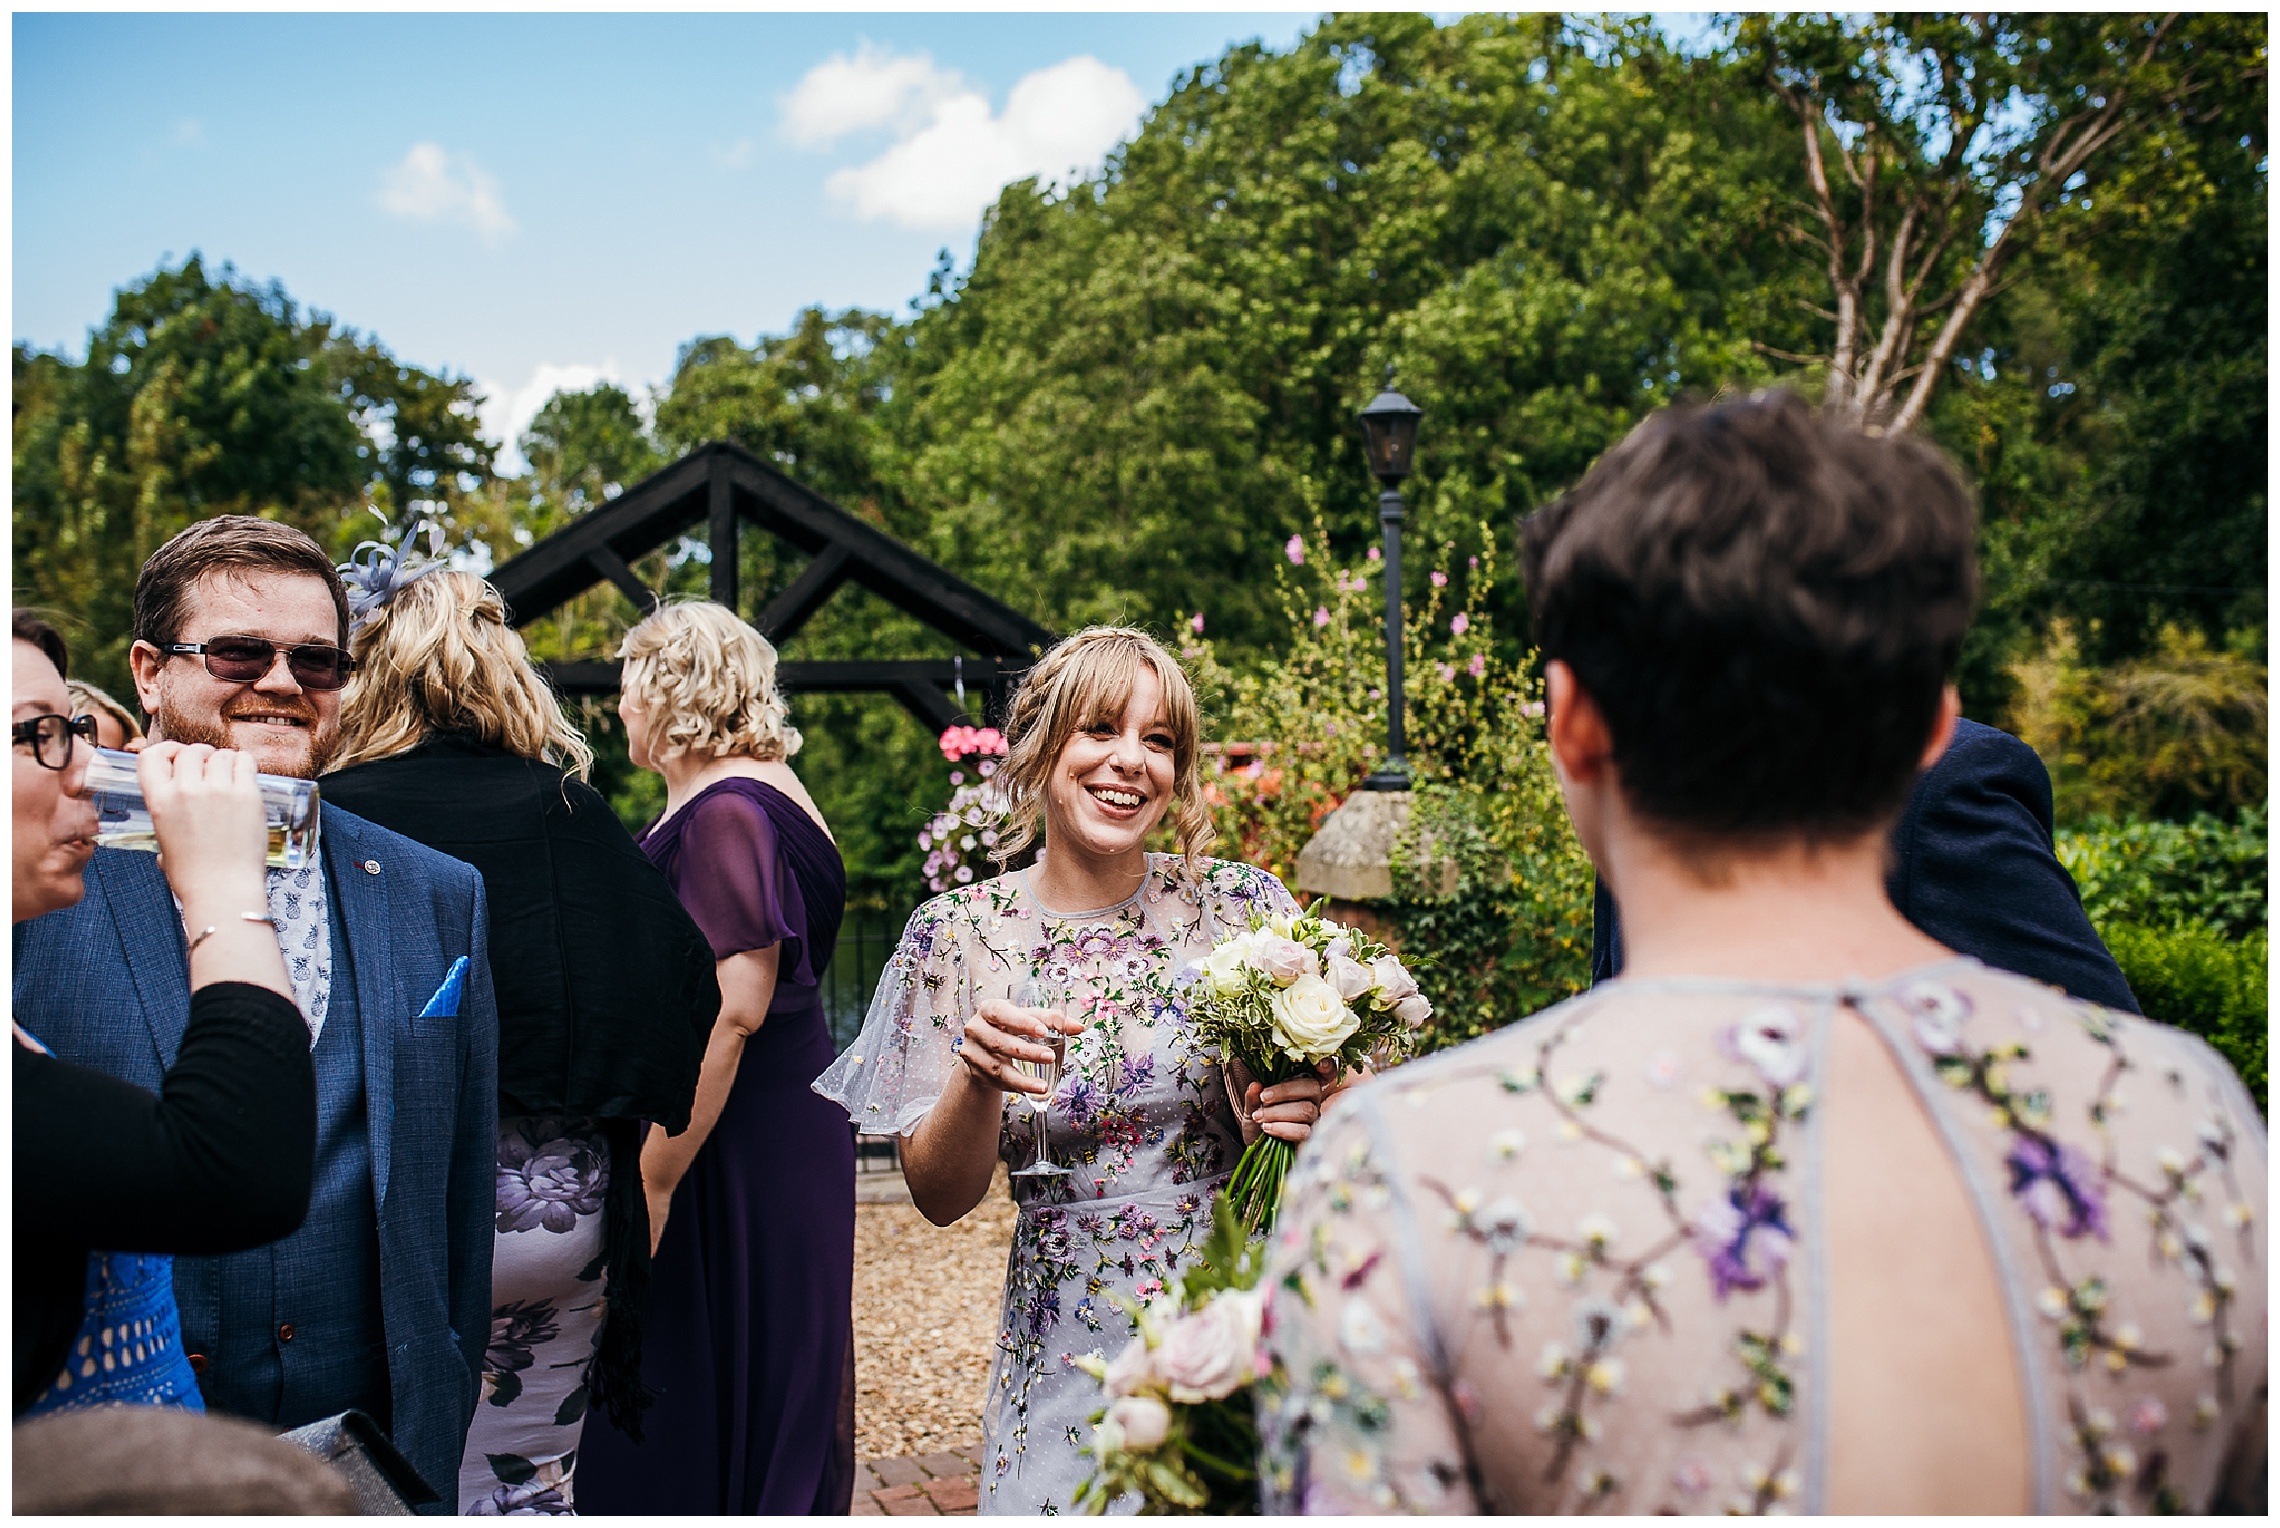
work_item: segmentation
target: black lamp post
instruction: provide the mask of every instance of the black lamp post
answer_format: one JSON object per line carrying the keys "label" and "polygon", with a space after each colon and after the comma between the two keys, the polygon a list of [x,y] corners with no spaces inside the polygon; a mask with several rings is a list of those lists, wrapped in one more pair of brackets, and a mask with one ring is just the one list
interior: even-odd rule
{"label": "black lamp post", "polygon": [[1369,468],[1382,485],[1379,508],[1384,541],[1388,723],[1388,755],[1382,767],[1365,778],[1362,789],[1378,791],[1407,791],[1412,788],[1405,752],[1403,669],[1404,637],[1401,566],[1401,534],[1406,509],[1397,485],[1413,472],[1415,445],[1423,410],[1393,389],[1393,367],[1388,363],[1384,388],[1360,413]]}

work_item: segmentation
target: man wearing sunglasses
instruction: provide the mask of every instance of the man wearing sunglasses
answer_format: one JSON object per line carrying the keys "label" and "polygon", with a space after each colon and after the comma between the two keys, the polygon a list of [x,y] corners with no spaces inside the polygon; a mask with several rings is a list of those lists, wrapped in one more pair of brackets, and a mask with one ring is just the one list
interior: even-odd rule
{"label": "man wearing sunglasses", "polygon": [[[176,1260],[184,1338],[209,1408],[289,1429],[354,1408],[374,1415],[449,1507],[488,1339],[495,1133],[496,1013],[488,960],[488,915],[481,878],[472,868],[327,804],[321,806],[320,865],[269,873],[266,915],[274,920],[296,998],[309,1030],[318,1087],[316,1174],[308,1219],[294,1235],[255,1251]],[[348,661],[348,601],[329,556],[301,531],[253,517],[222,516],[195,523],[152,555],[138,579],[131,666],[153,741],[201,742],[251,753],[263,772],[314,779],[334,755]],[[96,850],[80,905],[16,927],[15,1000],[63,1016],[41,1035],[57,1054],[155,1090],[177,1051],[188,1006],[185,929],[155,860],[142,853]],[[469,958],[454,1002],[446,978],[461,957]]]}

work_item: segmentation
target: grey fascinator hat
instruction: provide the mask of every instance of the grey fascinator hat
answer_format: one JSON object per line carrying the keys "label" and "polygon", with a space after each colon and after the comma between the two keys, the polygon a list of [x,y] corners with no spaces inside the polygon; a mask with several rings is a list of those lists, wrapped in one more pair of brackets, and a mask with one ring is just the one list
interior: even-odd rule
{"label": "grey fascinator hat", "polygon": [[[359,543],[349,560],[337,568],[349,598],[351,636],[372,622],[400,590],[443,564],[446,541],[444,527],[432,520],[423,520],[393,546],[373,539]],[[428,543],[428,555],[422,556],[414,545],[423,529]]]}

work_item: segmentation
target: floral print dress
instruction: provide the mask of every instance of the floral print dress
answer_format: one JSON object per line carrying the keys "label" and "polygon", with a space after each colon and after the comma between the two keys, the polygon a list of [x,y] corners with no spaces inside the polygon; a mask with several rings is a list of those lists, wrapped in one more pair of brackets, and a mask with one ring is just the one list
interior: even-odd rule
{"label": "floral print dress", "polygon": [[568,1515],[574,1511],[574,1474],[587,1404],[587,1373],[600,1339],[604,1310],[604,1212],[611,1164],[608,1143],[594,1120],[502,1116],[496,1177],[492,1323],[479,1398],[463,1455],[458,1510],[465,1515]]}
{"label": "floral print dress", "polygon": [[1795,988],[1706,981],[1619,980],[1507,1030],[1359,1088],[1323,1122],[1296,1165],[1266,1273],[1273,1375],[1260,1406],[1268,1510],[1317,1512],[1764,1512],[1825,1510],[1831,1433],[1821,1097],[1832,1022],[1842,1007],[1868,1021],[1933,1123],[1986,1235],[2025,1402],[2031,1505],[2037,1512],[2203,1511],[2261,1475],[2266,1364],[2266,1132],[2237,1077],[2200,1041],[1959,958],[1879,983]]}
{"label": "floral print dress", "polygon": [[[1089,1414],[1103,1404],[1098,1383],[1073,1365],[1080,1354],[1116,1354],[1135,1331],[1119,1301],[1145,1301],[1209,1234],[1210,1202],[1241,1154],[1238,1128],[1217,1059],[1188,1024],[1182,974],[1226,934],[1248,928],[1252,915],[1295,912],[1291,896],[1271,874],[1231,862],[1205,861],[1192,881],[1176,856],[1152,855],[1142,888],[1118,906],[1073,914],[1045,910],[1019,872],[959,889],[928,902],[914,914],[880,984],[861,1035],[814,1086],[843,1105],[861,1131],[901,1134],[913,1129],[943,1090],[969,1017],[986,998],[1018,1000],[1033,981],[1047,1003],[1088,1021],[1071,1041],[1049,1114],[1051,1155],[1067,1177],[1010,1179],[1020,1213],[1009,1260],[997,1348],[984,1407],[981,1513],[1054,1513],[1066,1508],[1088,1469]],[[1007,1096],[999,1154],[1013,1168],[1027,1166],[1036,1154],[1035,1117],[1025,1102]]]}

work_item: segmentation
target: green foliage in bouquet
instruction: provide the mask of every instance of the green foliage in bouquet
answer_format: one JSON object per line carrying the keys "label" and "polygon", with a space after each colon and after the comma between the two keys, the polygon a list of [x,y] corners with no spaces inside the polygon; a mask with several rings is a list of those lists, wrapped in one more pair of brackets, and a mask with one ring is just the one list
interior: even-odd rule
{"label": "green foliage in bouquet", "polygon": [[[1497,543],[1484,524],[1469,555],[1453,541],[1440,544],[1407,602],[1405,665],[1410,765],[1419,785],[1410,827],[1394,856],[1395,899],[1380,907],[1436,1013],[1417,1040],[1428,1051],[1460,1043],[1582,991],[1589,981],[1592,870],[1567,821],[1542,733],[1542,696],[1531,650],[1498,640],[1490,612],[1496,603]],[[1222,748],[1207,768],[1207,789],[1225,853],[1291,879],[1302,846],[1379,760],[1385,728],[1382,563],[1338,567],[1328,556],[1329,537],[1317,510],[1308,532],[1291,536],[1278,563],[1277,594],[1288,636],[1280,653],[1236,671],[1224,666],[1200,628],[1183,650]]]}
{"label": "green foliage in bouquet", "polygon": [[[1120,1299],[1140,1333],[1114,1363],[1086,1355],[1077,1364],[1109,1388],[1110,1401],[1091,1416],[1095,1472],[1080,1486],[1071,1504],[1078,1511],[1100,1516],[1127,1493],[1140,1497],[1142,1515],[1255,1515],[1259,1511],[1256,1465],[1259,1441],[1252,1391],[1257,1375],[1258,1304],[1265,1249],[1252,1235],[1226,1193],[1214,1199],[1211,1234],[1197,1258],[1146,1308]],[[1218,1324],[1181,1329],[1186,1322],[1213,1322]]]}

